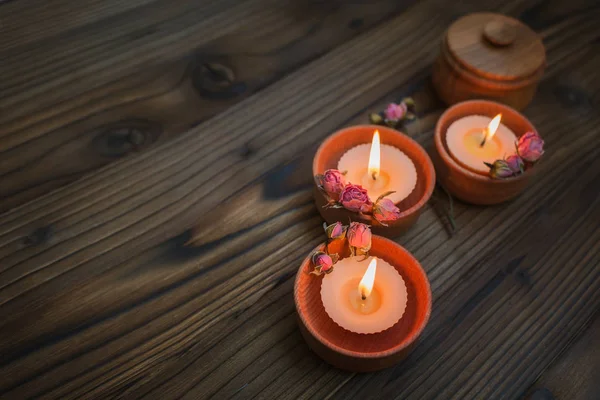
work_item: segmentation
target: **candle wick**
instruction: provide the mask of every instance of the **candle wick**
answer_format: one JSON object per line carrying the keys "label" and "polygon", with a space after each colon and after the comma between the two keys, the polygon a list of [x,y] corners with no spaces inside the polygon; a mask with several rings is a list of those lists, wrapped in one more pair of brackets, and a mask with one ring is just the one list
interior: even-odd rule
{"label": "candle wick", "polygon": [[484,130],[483,133],[483,139],[480,144],[481,149],[485,145],[487,138],[487,130]]}
{"label": "candle wick", "polygon": [[375,180],[377,179],[377,174],[376,172],[372,172],[372,179]]}
{"label": "candle wick", "polygon": [[361,292],[361,297],[363,301],[366,300],[367,297],[363,294]]}

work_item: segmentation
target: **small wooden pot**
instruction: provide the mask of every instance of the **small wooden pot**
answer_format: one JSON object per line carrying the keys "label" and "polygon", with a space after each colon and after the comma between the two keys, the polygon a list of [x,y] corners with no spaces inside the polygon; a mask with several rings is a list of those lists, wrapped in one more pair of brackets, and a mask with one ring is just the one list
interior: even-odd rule
{"label": "small wooden pot", "polygon": [[473,100],[456,104],[445,111],[437,122],[434,135],[434,146],[432,150],[432,157],[440,183],[455,197],[469,203],[481,205],[489,205],[501,203],[512,199],[521,193],[526,187],[534,171],[534,167],[529,169],[519,176],[505,179],[493,179],[488,176],[474,172],[460,165],[449,153],[446,140],[446,133],[449,126],[458,119],[471,115],[483,115],[491,118],[500,113],[502,114],[502,123],[509,128],[519,137],[530,131],[538,133],[532,123],[520,113],[505,105],[485,100]]}
{"label": "small wooden pot", "polygon": [[313,176],[324,173],[327,169],[336,169],[339,160],[346,151],[360,144],[371,143],[374,131],[379,130],[381,143],[393,146],[404,152],[414,163],[417,173],[417,183],[410,195],[396,205],[402,211],[399,219],[384,226],[370,216],[364,216],[344,209],[326,208],[327,200],[315,183],[314,194],[316,205],[324,220],[329,224],[339,221],[345,224],[350,220],[371,225],[373,233],[391,238],[399,236],[414,224],[419,216],[423,207],[431,197],[435,184],[435,170],[427,152],[416,142],[409,137],[393,129],[387,127],[374,125],[361,125],[350,127],[337,131],[326,139],[317,150],[313,162]]}
{"label": "small wooden pot", "polygon": [[[429,281],[419,262],[404,248],[388,239],[374,235],[370,254],[388,262],[397,269],[406,284],[408,295],[407,307],[401,319],[389,329],[375,334],[360,334],[347,331],[335,323],[325,311],[320,294],[322,278],[308,273],[313,269],[310,255],[305,259],[297,272],[294,289],[294,296],[300,330],[310,348],[325,361],[338,368],[355,372],[370,372],[389,367],[397,363],[407,355],[428,322],[431,313],[432,297]],[[330,251],[339,253],[344,257],[349,256],[344,239],[330,243]],[[323,251],[326,245],[322,244],[315,249]]]}
{"label": "small wooden pot", "polygon": [[500,14],[488,13],[474,13],[459,19],[450,26],[443,39],[440,54],[434,65],[432,79],[439,96],[448,105],[471,99],[490,99],[509,105],[518,110],[522,110],[531,102],[543,73],[546,62],[545,49],[538,35],[527,26],[515,19]]}

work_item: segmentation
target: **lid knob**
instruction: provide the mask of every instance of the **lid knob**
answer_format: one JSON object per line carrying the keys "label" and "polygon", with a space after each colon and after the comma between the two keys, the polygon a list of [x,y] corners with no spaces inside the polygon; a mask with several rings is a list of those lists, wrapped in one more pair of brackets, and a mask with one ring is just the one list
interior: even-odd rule
{"label": "lid knob", "polygon": [[498,46],[507,46],[511,44],[515,41],[516,37],[516,29],[514,25],[508,22],[504,21],[497,20],[493,20],[485,24],[483,34],[486,39],[492,44]]}

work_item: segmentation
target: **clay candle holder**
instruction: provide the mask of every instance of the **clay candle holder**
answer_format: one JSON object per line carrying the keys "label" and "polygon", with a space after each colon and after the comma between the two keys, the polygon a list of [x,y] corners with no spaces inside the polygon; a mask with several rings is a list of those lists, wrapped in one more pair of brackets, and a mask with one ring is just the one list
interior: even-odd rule
{"label": "clay candle holder", "polygon": [[313,160],[313,176],[324,173],[327,169],[336,169],[340,159],[349,149],[362,144],[371,144],[375,130],[379,131],[382,143],[395,147],[405,153],[411,160],[415,167],[417,175],[416,185],[411,194],[395,205],[402,211],[399,219],[384,226],[369,215],[363,215],[343,209],[330,208],[324,207],[328,201],[315,184],[314,191],[315,200],[318,210],[328,225],[338,221],[354,221],[371,225],[372,233],[392,238],[396,237],[404,232],[415,223],[419,216],[423,207],[431,197],[435,184],[435,171],[432,163],[427,153],[419,144],[409,137],[391,128],[375,125],[360,125],[350,127],[337,131],[326,139],[319,148]]}
{"label": "clay candle holder", "polygon": [[446,139],[446,132],[452,123],[464,117],[474,115],[480,115],[492,118],[498,114],[502,114],[502,123],[510,129],[519,137],[529,131],[538,133],[530,121],[517,111],[505,105],[491,101],[479,100],[473,100],[456,104],[445,111],[437,122],[434,137],[434,146],[432,150],[432,158],[440,183],[455,197],[469,203],[481,205],[489,205],[501,203],[512,199],[521,193],[526,188],[535,168],[528,169],[521,175],[504,179],[493,179],[487,175],[478,173],[466,168],[460,164],[450,155]]}
{"label": "clay candle holder", "polygon": [[[294,296],[300,330],[310,348],[328,363],[339,368],[356,372],[369,372],[389,367],[397,363],[407,355],[428,322],[431,311],[432,298],[430,286],[426,274],[417,260],[404,248],[388,239],[373,234],[370,255],[384,260],[394,266],[405,282],[408,297],[404,313],[398,322],[391,327],[379,333],[361,334],[349,331],[336,324],[325,311],[321,297],[321,287],[323,276],[315,276],[308,273],[313,269],[310,254],[303,262],[297,273],[294,288]],[[337,253],[344,257],[349,256],[349,252],[342,239],[329,244],[330,253]],[[326,245],[322,244],[314,250],[323,251]]]}

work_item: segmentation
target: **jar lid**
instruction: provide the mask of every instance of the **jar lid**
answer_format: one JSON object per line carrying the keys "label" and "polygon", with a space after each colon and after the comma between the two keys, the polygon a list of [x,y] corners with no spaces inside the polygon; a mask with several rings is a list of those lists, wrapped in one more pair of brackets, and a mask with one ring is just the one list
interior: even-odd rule
{"label": "jar lid", "polygon": [[448,30],[446,39],[448,48],[452,56],[464,67],[479,75],[498,80],[516,80],[526,78],[532,75],[545,66],[545,49],[538,35],[526,25],[515,19],[500,14],[490,13],[474,13],[461,18],[453,23]]}

